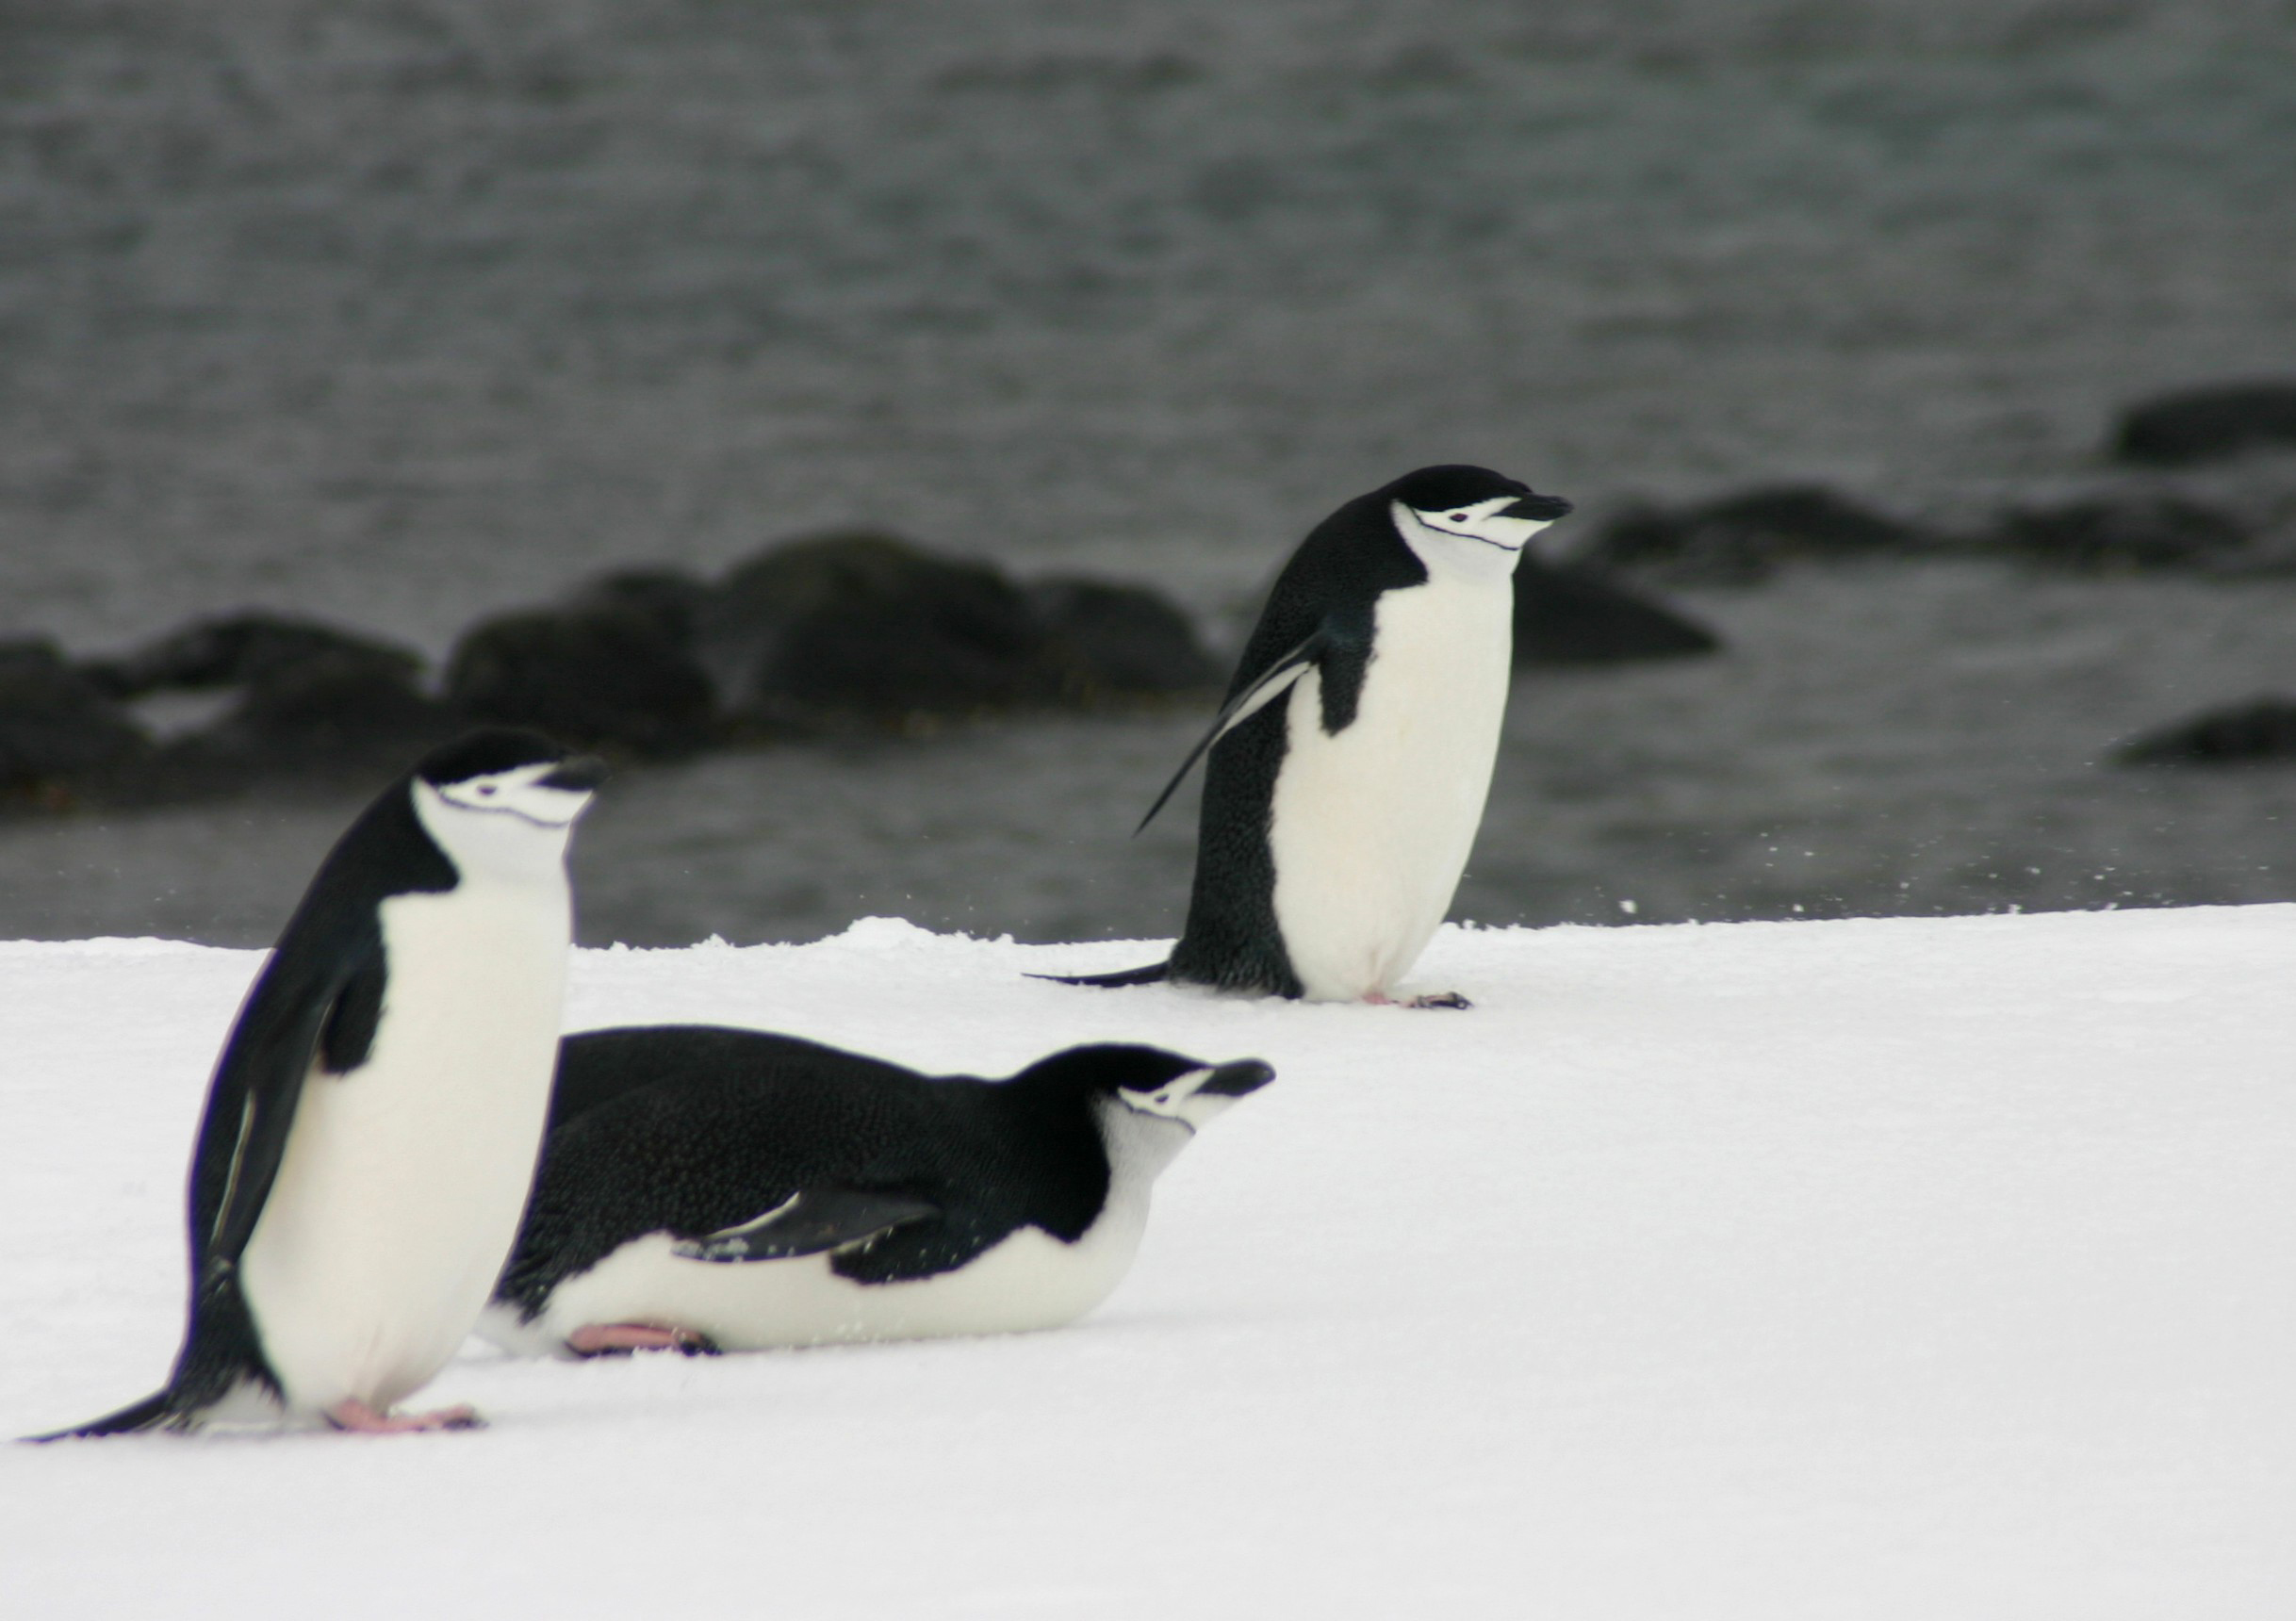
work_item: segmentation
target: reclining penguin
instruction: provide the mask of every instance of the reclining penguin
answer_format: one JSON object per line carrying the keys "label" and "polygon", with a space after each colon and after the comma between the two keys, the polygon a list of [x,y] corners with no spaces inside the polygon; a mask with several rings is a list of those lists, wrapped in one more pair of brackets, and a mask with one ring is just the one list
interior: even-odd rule
{"label": "reclining penguin", "polygon": [[[1167,962],[1118,973],[1063,977],[1065,983],[1110,987],[1171,980],[1258,994],[1388,1003],[1447,912],[1483,816],[1512,673],[1513,575],[1529,538],[1571,510],[1570,503],[1479,467],[1427,467],[1344,504],[1306,537],[1278,577],[1216,719],[1140,823],[1145,828],[1199,758],[1206,760],[1194,883],[1185,928]],[[1418,1006],[1466,1007],[1465,998],[1441,993],[1411,999]]]}
{"label": "reclining penguin", "polygon": [[1026,1331],[1067,1324],[1101,1302],[1127,1271],[1144,1229],[1153,1180],[1204,1123],[1273,1075],[1255,1059],[1213,1065],[1145,1046],[1088,1045],[1051,1056],[1005,1081],[928,1077],[886,1062],[779,1034],[705,1025],[597,1030],[565,1039],[545,1153],[523,1229],[478,1332],[513,1352],[571,1356],[647,1349],[727,1350]]}
{"label": "reclining penguin", "polygon": [[566,843],[604,770],[533,733],[493,729],[430,753],[360,815],[324,860],[244,1003],[211,1081],[189,1180],[190,1288],[187,1332],[166,1387],[132,1407],[42,1440],[268,1419],[379,1433],[476,1425],[468,1407],[399,1416],[391,1407],[430,1382],[468,1334],[517,1232],[546,1121],[570,942]]}

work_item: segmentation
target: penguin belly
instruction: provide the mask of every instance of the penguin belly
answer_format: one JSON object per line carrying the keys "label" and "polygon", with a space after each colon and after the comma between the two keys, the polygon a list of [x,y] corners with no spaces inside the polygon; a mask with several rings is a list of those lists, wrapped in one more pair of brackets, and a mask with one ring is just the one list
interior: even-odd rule
{"label": "penguin belly", "polygon": [[342,1076],[316,1070],[305,1082],[277,1176],[241,1260],[242,1285],[264,1351],[291,1413],[321,1412],[349,1398],[384,1410],[431,1381],[470,1331],[515,1239],[538,1152],[553,1072],[571,923],[566,891],[510,886],[463,887],[452,892],[395,896],[381,907],[387,988],[369,1060]]}
{"label": "penguin belly", "polygon": [[1107,1297],[1129,1269],[1144,1230],[1148,1204],[1144,1196],[1105,1208],[1102,1217],[1073,1244],[1024,1225],[961,1268],[920,1280],[859,1284],[833,1271],[828,1253],[763,1262],[717,1263],[677,1256],[669,1235],[658,1232],[626,1243],[586,1271],[560,1283],[535,1318],[522,1323],[514,1308],[491,1306],[479,1332],[504,1349],[526,1354],[559,1353],[573,1332],[591,1324],[636,1323],[700,1332],[725,1351],[1025,1332],[1061,1326],[1086,1314]]}
{"label": "penguin belly", "polygon": [[1423,584],[1386,592],[1377,601],[1372,647],[1354,721],[1335,735],[1323,731],[1320,672],[1311,669],[1293,688],[1287,712],[1287,744],[1272,794],[1269,837],[1274,871],[1273,909],[1285,948],[1308,999],[1353,1000],[1387,992],[1409,972],[1447,912],[1483,817],[1511,680],[1512,596],[1508,589],[1437,577]]}

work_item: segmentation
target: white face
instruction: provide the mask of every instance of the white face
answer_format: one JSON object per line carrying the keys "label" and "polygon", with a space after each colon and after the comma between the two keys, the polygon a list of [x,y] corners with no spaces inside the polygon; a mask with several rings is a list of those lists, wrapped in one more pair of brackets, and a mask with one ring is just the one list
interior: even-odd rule
{"label": "white face", "polygon": [[1508,566],[1532,537],[1550,526],[1550,520],[1500,516],[1520,498],[1504,494],[1476,503],[1424,512],[1395,501],[1392,508],[1396,527],[1425,561],[1434,547],[1450,553],[1456,547],[1480,547],[1510,560]]}
{"label": "white face", "polygon": [[436,786],[417,777],[412,794],[419,822],[465,876],[514,882],[565,883],[565,853],[572,826],[592,800],[589,790],[543,786],[543,781],[556,767],[544,761]]}
{"label": "white face", "polygon": [[516,767],[433,788],[446,806],[483,814],[514,817],[545,828],[566,828],[585,810],[593,796],[591,790],[546,786],[543,781],[557,769],[557,762],[546,761]]}
{"label": "white face", "polygon": [[1175,1121],[1194,1132],[1238,1101],[1237,1095],[1200,1090],[1216,1072],[1209,1066],[1180,1074],[1150,1092],[1119,1088],[1113,1092],[1116,1099],[1136,1114]]}

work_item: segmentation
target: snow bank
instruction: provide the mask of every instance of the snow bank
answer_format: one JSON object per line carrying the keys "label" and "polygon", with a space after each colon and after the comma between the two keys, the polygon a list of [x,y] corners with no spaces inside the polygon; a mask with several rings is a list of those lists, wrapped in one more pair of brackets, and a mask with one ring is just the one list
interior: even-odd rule
{"label": "snow bank", "polygon": [[[1168,989],[1087,992],[1020,976],[1148,960],[1141,944],[1034,947],[933,935],[883,919],[811,946],[580,953],[568,1026],[682,1019],[768,1024],[937,1068],[1001,1072],[1066,1042],[1118,1037],[1275,1063],[1280,1079],[1207,1132],[1165,1179],[1140,1264],[1109,1305],[1074,1330],[997,1340],[573,1366],[505,1362],[474,1346],[430,1394],[480,1404],[495,1427],[471,1436],[163,1439],[0,1449],[0,1567],[11,1614],[313,1615],[737,1613],[783,1617],[1238,1616],[2254,1617],[2296,1613],[2296,905],[2223,909],[1733,926],[1443,932],[1419,978],[1475,997],[1470,1014],[1223,1001]],[[0,945],[0,1268],[11,1306],[0,1355],[0,1428],[18,1433],[90,1416],[156,1384],[179,1327],[179,1182],[208,1065],[258,956],[160,941]]]}

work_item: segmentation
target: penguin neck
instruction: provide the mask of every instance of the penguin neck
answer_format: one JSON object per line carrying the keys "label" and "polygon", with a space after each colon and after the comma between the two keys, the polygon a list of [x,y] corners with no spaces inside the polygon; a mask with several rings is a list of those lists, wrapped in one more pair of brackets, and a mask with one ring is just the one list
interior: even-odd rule
{"label": "penguin neck", "polygon": [[1148,1187],[1191,1140],[1195,1130],[1181,1121],[1137,1111],[1105,1093],[1095,1101],[1094,1112],[1097,1128],[1109,1166],[1108,1202],[1113,1204],[1145,1197]]}
{"label": "penguin neck", "polygon": [[1113,1213],[1128,1220],[1143,1218],[1152,1182],[1193,1135],[1186,1122],[1135,1111],[1117,1099],[1091,1054],[1075,1051],[1040,1061],[998,1087],[1015,1139],[1027,1142],[1040,1172],[1067,1185],[1080,1206],[1093,1212],[1082,1224],[1089,1228]]}

